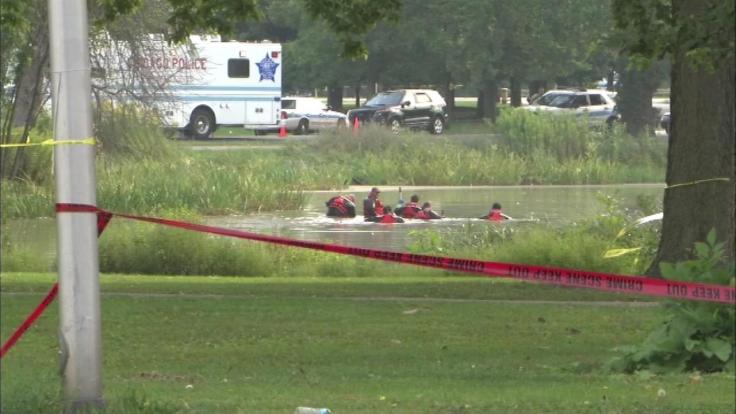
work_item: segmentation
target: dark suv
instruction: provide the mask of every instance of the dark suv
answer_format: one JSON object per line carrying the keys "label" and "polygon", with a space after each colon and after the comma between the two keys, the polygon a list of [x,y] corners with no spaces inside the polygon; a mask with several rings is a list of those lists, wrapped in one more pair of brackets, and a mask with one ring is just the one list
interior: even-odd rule
{"label": "dark suv", "polygon": [[442,134],[447,124],[448,120],[445,101],[439,93],[433,90],[417,89],[408,89],[382,92],[366,102],[364,106],[349,111],[347,115],[350,125],[355,125],[356,118],[362,123],[379,123],[390,127],[393,133],[397,133],[404,127],[414,129],[425,129],[434,134]]}

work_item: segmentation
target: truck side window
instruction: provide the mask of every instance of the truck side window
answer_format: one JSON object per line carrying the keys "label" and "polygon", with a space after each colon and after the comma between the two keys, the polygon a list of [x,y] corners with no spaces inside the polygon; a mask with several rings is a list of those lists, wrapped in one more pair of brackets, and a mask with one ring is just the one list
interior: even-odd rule
{"label": "truck side window", "polygon": [[248,59],[228,59],[228,77],[233,78],[248,78],[249,74],[250,64]]}

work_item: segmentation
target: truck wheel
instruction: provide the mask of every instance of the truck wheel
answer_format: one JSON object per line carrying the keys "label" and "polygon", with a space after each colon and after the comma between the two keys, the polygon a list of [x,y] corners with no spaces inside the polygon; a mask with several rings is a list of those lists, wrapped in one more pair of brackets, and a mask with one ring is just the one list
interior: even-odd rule
{"label": "truck wheel", "polygon": [[432,123],[430,131],[433,134],[437,135],[441,135],[444,131],[444,120],[440,117],[436,117]]}
{"label": "truck wheel", "polygon": [[300,135],[304,135],[308,134],[309,130],[309,124],[307,120],[302,119],[299,123],[296,130],[296,134]]}
{"label": "truck wheel", "polygon": [[214,117],[209,110],[202,108],[197,108],[192,113],[190,120],[190,129],[196,140],[197,139],[206,139],[210,137],[214,131],[215,125]]}

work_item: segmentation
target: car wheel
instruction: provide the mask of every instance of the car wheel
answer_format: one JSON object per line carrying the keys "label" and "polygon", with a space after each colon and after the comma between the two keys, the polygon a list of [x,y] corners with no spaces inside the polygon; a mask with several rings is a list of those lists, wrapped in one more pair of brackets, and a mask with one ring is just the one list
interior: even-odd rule
{"label": "car wheel", "polygon": [[304,135],[308,133],[309,131],[309,124],[307,120],[302,119],[299,123],[296,130],[296,134],[300,135]]}
{"label": "car wheel", "polygon": [[214,131],[215,123],[213,114],[208,109],[198,108],[193,111],[190,120],[189,128],[195,139],[208,139]]}
{"label": "car wheel", "polygon": [[430,131],[432,134],[439,135],[443,133],[444,131],[444,120],[440,117],[436,117],[432,123]]}
{"label": "car wheel", "polygon": [[391,131],[393,134],[397,134],[401,132],[402,127],[400,119],[396,118],[392,118],[388,123]]}

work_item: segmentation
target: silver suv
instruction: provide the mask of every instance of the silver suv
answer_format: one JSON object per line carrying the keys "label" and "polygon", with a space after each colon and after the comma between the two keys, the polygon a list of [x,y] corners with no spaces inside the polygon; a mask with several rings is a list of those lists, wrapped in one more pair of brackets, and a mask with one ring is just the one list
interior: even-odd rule
{"label": "silver suv", "polygon": [[614,108],[616,104],[608,91],[602,90],[570,90],[568,91],[558,90],[548,92],[540,98],[546,104],[540,105],[533,104],[525,107],[529,111],[544,111],[559,114],[573,114],[577,116],[586,117],[591,125],[604,125],[611,117],[615,115]]}

